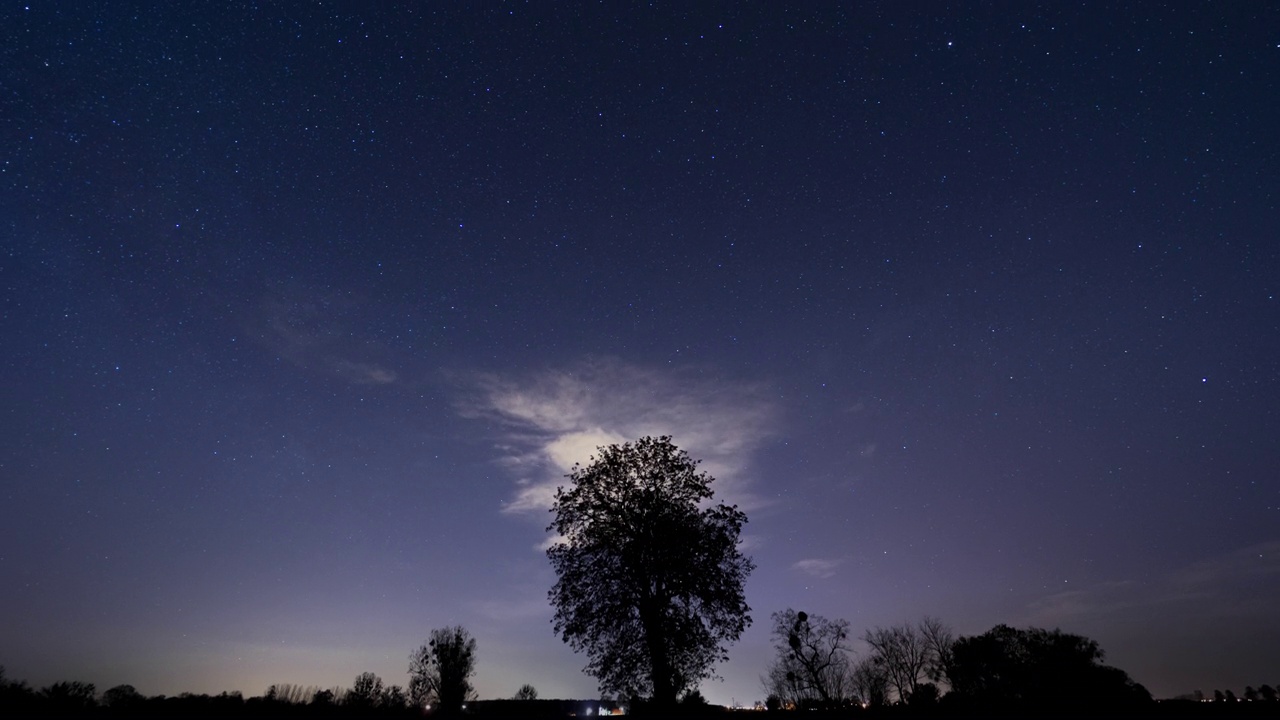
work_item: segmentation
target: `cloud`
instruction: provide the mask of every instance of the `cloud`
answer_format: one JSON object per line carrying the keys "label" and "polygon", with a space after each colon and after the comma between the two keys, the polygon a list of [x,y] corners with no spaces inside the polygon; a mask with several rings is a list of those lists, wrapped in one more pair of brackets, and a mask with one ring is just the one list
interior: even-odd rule
{"label": "cloud", "polygon": [[1103,582],[1084,588],[1050,594],[1031,603],[1029,620],[1034,624],[1051,625],[1081,618],[1102,617],[1133,610],[1148,612],[1157,607],[1182,603],[1195,603],[1204,606],[1202,613],[1249,615],[1271,606],[1269,598],[1280,586],[1280,541],[1269,541],[1200,560],[1175,569],[1146,583],[1126,582]]}
{"label": "cloud", "polygon": [[545,617],[551,615],[551,608],[544,589],[540,588],[526,593],[526,597],[497,600],[489,599],[478,602],[475,608],[479,614],[491,620],[502,622],[526,621],[532,618]]}
{"label": "cloud", "polygon": [[392,370],[371,363],[332,359],[330,365],[334,372],[347,379],[354,384],[369,384],[380,385],[394,383],[398,375]]}
{"label": "cloud", "polygon": [[792,564],[792,569],[797,570],[818,578],[829,578],[835,576],[835,570],[843,561],[836,559],[829,559],[811,558],[800,560]]}
{"label": "cloud", "polygon": [[1134,593],[1138,590],[1131,581],[1099,583],[1084,589],[1076,589],[1058,592],[1041,598],[1031,603],[1032,624],[1045,624],[1054,625],[1068,618],[1111,613],[1134,606],[1138,601]]}
{"label": "cloud", "polygon": [[296,287],[283,287],[263,299],[259,313],[249,329],[258,342],[270,352],[304,370],[331,376],[355,385],[390,385],[398,380],[398,374],[387,366],[388,351],[372,338],[357,329],[370,325],[368,304],[347,294]]}
{"label": "cloud", "polygon": [[535,548],[539,553],[544,553],[552,547],[566,541],[565,536],[559,535],[549,535],[536,545]]}
{"label": "cloud", "polygon": [[1271,541],[1242,548],[1227,554],[1190,564],[1174,572],[1169,579],[1172,587],[1187,593],[1198,593],[1207,590],[1244,584],[1251,585],[1269,579],[1273,580],[1280,579],[1280,541]]}
{"label": "cloud", "polygon": [[633,440],[643,436],[670,435],[678,446],[703,463],[699,467],[715,478],[716,497],[750,511],[767,503],[752,491],[749,469],[752,454],[772,432],[774,411],[762,387],[715,379],[697,373],[646,368],[610,359],[596,359],[563,370],[551,370],[520,377],[488,375],[477,378],[478,392],[459,407],[464,416],[489,420],[498,430],[496,441],[504,463],[516,477],[515,496],[502,507],[506,514],[545,510],[551,506],[556,487],[565,483],[564,477],[576,463],[586,464],[601,446]]}

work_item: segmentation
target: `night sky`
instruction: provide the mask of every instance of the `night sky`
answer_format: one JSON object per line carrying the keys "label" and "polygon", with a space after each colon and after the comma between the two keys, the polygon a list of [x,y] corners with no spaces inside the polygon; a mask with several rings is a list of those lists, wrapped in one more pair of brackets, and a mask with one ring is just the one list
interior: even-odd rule
{"label": "night sky", "polygon": [[746,587],[755,622],[702,692],[715,703],[763,699],[759,678],[770,662],[769,613],[790,607],[849,620],[857,631],[936,616],[968,635],[1005,622],[1086,634],[1156,696],[1276,682],[1280,630],[1280,12],[1275,3],[747,3],[376,5],[369,3],[132,3],[5,1],[0,15],[0,660],[11,679],[134,684],[143,694],[265,690],[270,683],[347,684],[365,669],[403,685],[410,653],[436,627],[462,623],[479,641],[478,694],[506,698],[527,681],[544,697],[595,697],[596,683],[550,628],[547,505],[567,469],[602,444],[667,433],[716,477],[717,495],[748,511],[744,544],[759,566]]}

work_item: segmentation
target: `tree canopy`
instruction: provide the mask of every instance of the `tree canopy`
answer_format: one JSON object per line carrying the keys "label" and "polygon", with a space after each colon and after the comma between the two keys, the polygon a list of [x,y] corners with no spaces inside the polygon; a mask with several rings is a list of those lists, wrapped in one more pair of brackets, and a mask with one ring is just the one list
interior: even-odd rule
{"label": "tree canopy", "polygon": [[552,510],[556,518],[549,528],[562,538],[547,551],[558,579],[548,595],[555,609],[554,628],[570,646],[589,655],[586,671],[598,679],[602,690],[629,696],[651,696],[656,705],[673,705],[680,693],[712,674],[713,664],[726,658],[726,645],[737,640],[751,621],[743,585],[754,564],[737,549],[745,515],[734,506],[710,505],[712,477],[697,469],[697,463],[665,436],[603,447],[587,466],[575,466],[568,476],[572,486],[558,488]]}
{"label": "tree canopy", "polygon": [[1102,664],[1104,654],[1097,642],[1081,636],[1036,628],[1018,629],[1000,624],[983,635],[962,638],[955,643],[948,673],[955,701],[984,706],[1046,707],[1125,706],[1150,702],[1151,695],[1122,670]]}
{"label": "tree canopy", "polygon": [[443,714],[456,714],[462,711],[463,704],[474,698],[474,689],[470,680],[475,671],[477,642],[461,625],[432,630],[429,642],[421,646],[410,655],[409,703],[417,707],[432,704]]}

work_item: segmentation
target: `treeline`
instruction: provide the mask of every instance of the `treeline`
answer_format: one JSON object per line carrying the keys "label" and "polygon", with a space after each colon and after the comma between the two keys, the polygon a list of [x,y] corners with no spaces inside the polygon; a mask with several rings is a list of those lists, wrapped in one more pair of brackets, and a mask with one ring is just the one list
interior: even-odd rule
{"label": "treeline", "polygon": [[1242,694],[1238,697],[1232,689],[1225,690],[1215,689],[1211,694],[1207,694],[1200,690],[1180,696],[1175,699],[1196,702],[1232,703],[1241,702],[1276,702],[1280,700],[1276,688],[1266,683],[1257,688],[1246,686]]}
{"label": "treeline", "polygon": [[[61,682],[36,690],[23,681],[10,681],[0,666],[0,717],[22,717],[36,715],[67,717],[88,716],[121,717],[417,717],[427,712],[444,716],[459,715],[476,695],[471,680],[475,670],[476,642],[464,628],[457,626],[433,630],[428,641],[409,655],[409,686],[389,685],[371,671],[357,675],[350,688],[324,688],[285,683],[270,686],[264,695],[246,699],[238,692],[215,695],[184,693],[175,697],[142,695],[131,685],[118,685],[98,694],[95,684],[82,682]],[[527,698],[537,693],[528,685],[519,691]]]}
{"label": "treeline", "polygon": [[308,717],[321,718],[364,717],[402,718],[420,717],[423,710],[411,706],[402,697],[386,691],[372,702],[352,690],[358,689],[361,675],[351,690],[341,688],[311,689],[305,697],[300,694],[301,686],[273,686],[262,696],[246,698],[239,692],[224,692],[216,695],[185,693],[175,696],[144,696],[131,685],[117,685],[99,694],[94,684],[82,682],[59,682],[36,690],[23,681],[10,681],[0,673],[0,716],[12,718],[30,717],[183,718],[275,718]]}
{"label": "treeline", "polygon": [[761,680],[768,697],[767,708],[825,709],[902,707],[933,711],[1018,713],[1124,711],[1140,711],[1153,705],[1151,694],[1122,670],[1103,664],[1105,654],[1097,642],[1081,636],[1038,628],[1017,629],[1001,624],[980,635],[959,638],[941,621],[927,617],[918,623],[866,630],[861,638],[869,651],[855,662],[849,623],[789,609],[772,615],[776,658]]}
{"label": "treeline", "polygon": [[510,700],[469,700],[452,709],[431,702],[439,697],[426,697],[417,705],[407,690],[396,685],[387,685],[376,674],[365,672],[357,676],[350,687],[324,687],[285,683],[271,685],[263,695],[246,698],[239,692],[225,692],[215,695],[186,693],[176,696],[144,696],[131,685],[118,685],[98,694],[94,683],[60,682],[36,690],[23,681],[10,681],[0,666],[0,717],[139,718],[414,718],[461,715],[498,718],[563,718],[610,714],[623,706],[612,700],[579,700],[539,699],[532,685],[521,686]]}

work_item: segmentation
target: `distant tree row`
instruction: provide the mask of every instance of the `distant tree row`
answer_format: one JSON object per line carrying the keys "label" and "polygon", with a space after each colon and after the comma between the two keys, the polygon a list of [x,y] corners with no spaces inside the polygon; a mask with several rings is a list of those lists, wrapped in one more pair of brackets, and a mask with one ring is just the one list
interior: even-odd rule
{"label": "distant tree row", "polygon": [[1230,689],[1224,691],[1215,689],[1210,696],[1206,696],[1203,692],[1198,690],[1188,695],[1182,696],[1178,699],[1192,700],[1199,702],[1280,702],[1276,688],[1266,683],[1256,688],[1247,685],[1239,697]]}
{"label": "distant tree row", "polygon": [[1122,671],[1103,664],[1104,653],[1095,641],[1056,630],[1016,629],[1002,624],[981,635],[957,638],[943,622],[927,617],[918,623],[869,630],[861,637],[870,650],[863,659],[853,662],[849,623],[789,609],[772,615],[776,657],[761,681],[769,696],[768,707],[829,708],[852,706],[873,707],[898,704],[925,707],[942,703],[960,710],[1019,710],[1081,708],[1128,708],[1151,703],[1151,695]]}
{"label": "distant tree row", "polygon": [[[350,688],[323,688],[286,683],[271,685],[263,696],[245,700],[237,691],[216,696],[185,694],[173,699],[165,696],[145,697],[129,684],[110,688],[99,697],[93,684],[81,682],[60,682],[36,691],[23,682],[9,681],[0,665],[0,715],[10,717],[38,714],[71,716],[100,711],[137,717],[172,714],[179,711],[188,716],[239,715],[252,711],[290,714],[289,708],[304,708],[329,714],[360,716],[400,716],[430,710],[439,715],[458,715],[476,695],[471,680],[475,671],[477,643],[464,628],[458,626],[432,630],[429,641],[410,654],[408,690],[399,685],[386,685],[378,675],[368,671],[357,675]],[[536,690],[526,684],[516,695],[525,699],[536,699]]]}

